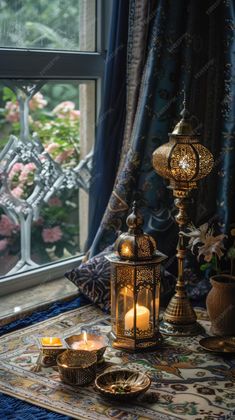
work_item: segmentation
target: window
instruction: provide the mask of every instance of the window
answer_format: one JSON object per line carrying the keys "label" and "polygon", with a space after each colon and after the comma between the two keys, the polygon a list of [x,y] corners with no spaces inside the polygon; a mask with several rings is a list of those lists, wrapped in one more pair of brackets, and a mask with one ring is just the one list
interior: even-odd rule
{"label": "window", "polygon": [[12,0],[11,2],[0,0],[0,170],[0,292],[5,293],[35,284],[41,281],[56,278],[63,275],[65,271],[75,265],[83,251],[87,233],[88,211],[88,191],[96,115],[98,111],[105,57],[105,31],[108,27],[110,2],[95,0],[56,0],[52,2],[45,0]]}

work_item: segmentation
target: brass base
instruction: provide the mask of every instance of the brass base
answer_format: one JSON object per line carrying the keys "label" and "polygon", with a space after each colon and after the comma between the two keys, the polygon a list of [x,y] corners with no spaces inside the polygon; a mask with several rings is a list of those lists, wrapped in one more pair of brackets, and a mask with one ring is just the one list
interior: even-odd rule
{"label": "brass base", "polygon": [[204,332],[204,328],[197,322],[195,322],[191,324],[177,324],[172,323],[162,320],[160,323],[160,328],[159,326],[160,331],[163,335],[176,336],[194,336],[202,334]]}
{"label": "brass base", "polygon": [[163,339],[160,333],[159,333],[157,337],[148,341],[144,341],[135,343],[134,340],[118,338],[113,339],[112,343],[112,347],[119,350],[122,350],[133,353],[142,352],[153,351],[157,349],[162,345],[163,341]]}

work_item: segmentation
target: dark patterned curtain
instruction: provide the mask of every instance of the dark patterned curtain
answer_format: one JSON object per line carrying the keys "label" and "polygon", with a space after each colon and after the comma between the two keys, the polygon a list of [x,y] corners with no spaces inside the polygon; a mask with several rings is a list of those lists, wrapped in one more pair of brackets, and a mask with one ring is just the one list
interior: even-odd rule
{"label": "dark patterned curtain", "polygon": [[[213,172],[201,183],[196,193],[191,215],[196,225],[217,217],[223,230],[227,231],[231,223],[235,221],[235,188],[234,76],[234,2],[230,1],[189,0],[129,0],[129,12],[128,35],[126,29],[126,19],[113,21],[113,25],[117,25],[115,31],[123,36],[121,43],[127,43],[127,52],[123,46],[118,69],[114,69],[118,55],[114,57],[112,72],[107,69],[106,78],[112,81],[111,90],[104,93],[111,99],[116,91],[116,103],[115,114],[108,115],[109,105],[103,107],[101,114],[107,115],[107,121],[98,132],[94,169],[94,175],[90,199],[91,204],[90,221],[90,255],[94,255],[114,241],[116,230],[125,229],[125,219],[131,202],[134,196],[139,199],[145,219],[145,230],[156,237],[159,249],[170,256],[175,254],[176,241],[172,193],[167,190],[165,181],[154,172],[151,161],[152,151],[167,140],[168,134],[179,119],[179,113],[182,107],[183,96],[182,91],[186,89],[189,100],[189,108],[194,126],[202,132],[201,142],[213,152],[216,162]],[[126,7],[127,1],[120,1],[116,3],[114,12]],[[120,102],[121,87],[124,91],[124,77],[126,82],[126,92]],[[113,78],[113,71],[120,71],[119,78]],[[112,135],[110,125],[114,129],[116,134]]]}

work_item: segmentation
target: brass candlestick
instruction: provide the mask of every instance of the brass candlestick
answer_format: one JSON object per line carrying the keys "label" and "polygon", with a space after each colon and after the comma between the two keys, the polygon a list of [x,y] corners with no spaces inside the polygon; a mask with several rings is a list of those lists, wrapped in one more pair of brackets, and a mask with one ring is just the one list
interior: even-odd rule
{"label": "brass candlestick", "polygon": [[[213,166],[213,156],[204,146],[199,143],[199,136],[195,134],[191,125],[185,108],[181,113],[182,118],[173,131],[169,136],[169,142],[156,149],[153,154],[153,166],[158,174],[170,180],[169,188],[173,189],[173,194],[175,198],[175,204],[179,211],[175,218],[181,232],[187,227],[188,219],[186,209],[189,202],[189,198],[191,190],[197,188],[197,181],[209,174]],[[169,303],[160,326],[160,330],[163,334],[184,336],[191,335],[196,335],[201,331],[201,327],[197,322],[197,317],[187,296],[184,281],[184,261],[186,254],[186,239],[180,232],[177,249],[178,267],[178,276],[175,290],[175,294]]]}

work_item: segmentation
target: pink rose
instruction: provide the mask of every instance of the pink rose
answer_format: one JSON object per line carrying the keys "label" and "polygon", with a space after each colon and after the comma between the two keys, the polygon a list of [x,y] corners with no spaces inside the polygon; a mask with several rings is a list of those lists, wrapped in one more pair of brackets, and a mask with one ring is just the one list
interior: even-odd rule
{"label": "pink rose", "polygon": [[9,179],[11,179],[17,174],[18,176],[20,171],[21,172],[23,170],[24,166],[22,163],[18,162],[16,162],[11,169],[9,173]]}
{"label": "pink rose", "polygon": [[36,169],[36,167],[34,163],[32,162],[29,163],[23,166],[22,172],[21,173],[19,179],[21,182],[25,182],[27,179],[29,174],[34,172]]}
{"label": "pink rose", "polygon": [[17,198],[21,198],[24,192],[22,187],[19,184],[18,186],[11,190],[11,194],[15,197]]}
{"label": "pink rose", "polygon": [[60,164],[63,163],[66,159],[72,155],[74,151],[73,150],[73,149],[69,150],[66,150],[62,152],[58,155],[56,156],[55,161]]}
{"label": "pink rose", "polygon": [[70,101],[64,101],[59,104],[53,109],[52,113],[58,115],[58,114],[62,114],[62,115],[66,114],[75,109],[75,105],[74,102]]}
{"label": "pink rose", "polygon": [[5,236],[11,236],[13,229],[14,231],[15,225],[10,219],[7,215],[1,215],[0,222],[0,235]]}
{"label": "pink rose", "polygon": [[78,120],[80,117],[80,110],[73,110],[71,111],[70,111],[69,115],[72,120]]}
{"label": "pink rose", "polygon": [[55,143],[50,143],[45,147],[45,151],[48,153],[51,153],[57,149],[58,149],[59,145],[60,144],[58,144],[54,142]]}
{"label": "pink rose", "polygon": [[29,103],[29,108],[33,111],[35,111],[37,109],[42,109],[47,105],[47,101],[44,99],[43,95],[39,92],[37,92],[32,98]]}
{"label": "pink rose", "polygon": [[19,107],[18,102],[16,102],[8,101],[5,106],[6,111],[7,109],[6,120],[12,123],[20,121],[19,120]]}
{"label": "pink rose", "polygon": [[8,240],[7,239],[4,239],[0,240],[0,252],[4,251],[6,248],[8,244]]}
{"label": "pink rose", "polygon": [[59,226],[56,226],[52,228],[44,228],[42,232],[42,235],[44,242],[49,243],[53,243],[58,241],[62,238],[63,234]]}

